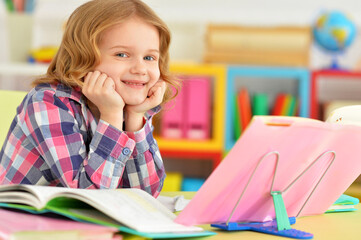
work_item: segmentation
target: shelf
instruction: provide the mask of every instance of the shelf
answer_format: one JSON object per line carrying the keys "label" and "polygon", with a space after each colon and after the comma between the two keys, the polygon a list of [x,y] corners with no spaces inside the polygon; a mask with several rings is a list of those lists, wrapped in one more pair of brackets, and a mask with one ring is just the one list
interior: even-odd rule
{"label": "shelf", "polygon": [[311,81],[310,114],[311,118],[326,120],[327,116],[323,116],[323,110],[324,104],[334,101],[344,101],[345,103],[360,102],[361,104],[360,88],[361,90],[361,72],[354,72],[335,70],[324,70],[320,71],[316,71],[312,73]]}
{"label": "shelf", "polygon": [[211,132],[211,138],[207,140],[172,139],[166,139],[161,137],[157,137],[157,141],[161,150],[174,151],[178,152],[190,150],[195,151],[210,151],[223,152],[224,141],[223,132],[224,121],[225,89],[225,85],[226,67],[222,65],[208,64],[177,63],[172,63],[169,70],[174,74],[179,75],[207,76],[212,78],[212,87],[213,91],[212,98],[212,106],[213,106],[211,115],[212,119]]}
{"label": "shelf", "polygon": [[1,63],[0,66],[0,75],[13,76],[33,76],[45,74],[47,70],[48,66],[47,64],[41,64],[21,63]]}
{"label": "shelf", "polygon": [[269,104],[273,105],[272,99],[280,92],[286,92],[291,94],[297,96],[299,103],[299,116],[304,117],[309,117],[309,103],[310,81],[310,74],[308,70],[304,68],[259,67],[237,66],[228,67],[227,78],[226,111],[225,134],[225,150],[228,151],[232,148],[236,140],[235,140],[233,135],[234,131],[233,120],[234,113],[233,100],[238,87],[246,87],[250,93],[250,95],[256,93],[264,93],[268,95],[270,99]]}

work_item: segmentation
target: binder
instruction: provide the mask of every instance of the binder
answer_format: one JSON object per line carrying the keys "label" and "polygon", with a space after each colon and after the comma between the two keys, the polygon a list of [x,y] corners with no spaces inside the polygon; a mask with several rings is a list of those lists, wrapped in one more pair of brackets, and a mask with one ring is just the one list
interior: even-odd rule
{"label": "binder", "polygon": [[186,115],[185,128],[185,137],[189,139],[197,139],[201,140],[210,138],[210,132],[211,110],[211,81],[208,77],[195,76],[189,78],[185,82],[186,95],[186,99],[187,104],[185,106]]}
{"label": "binder", "polygon": [[166,104],[163,112],[161,124],[161,133],[162,137],[167,138],[179,139],[184,137],[184,124],[185,115],[184,110],[185,94],[183,88],[174,99]]}
{"label": "binder", "polygon": [[[205,182],[192,200],[178,216],[175,222],[192,225],[212,223],[226,226],[226,230],[232,230],[232,225],[237,230],[251,230],[262,231],[266,225],[267,234],[286,233],[295,230],[288,227],[297,217],[324,213],[352,183],[361,173],[361,149],[359,145],[361,141],[361,127],[334,123],[327,123],[312,119],[298,117],[276,116],[255,116],[248,127],[225,158]],[[239,222],[257,222],[262,226],[241,226]],[[274,229],[275,220],[278,226],[286,226],[287,231]],[[280,209],[283,214],[279,214],[284,222],[278,219],[276,208]],[[312,234],[305,234],[304,238],[312,238]]]}

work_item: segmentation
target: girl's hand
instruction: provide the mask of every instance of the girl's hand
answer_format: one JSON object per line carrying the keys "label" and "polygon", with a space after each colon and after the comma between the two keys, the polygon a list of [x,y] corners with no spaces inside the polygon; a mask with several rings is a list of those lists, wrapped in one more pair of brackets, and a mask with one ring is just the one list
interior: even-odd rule
{"label": "girl's hand", "polygon": [[162,103],[163,98],[166,88],[166,82],[160,79],[149,89],[148,96],[143,103],[136,105],[126,105],[126,112],[129,113],[138,113],[143,114],[147,111],[157,106]]}
{"label": "girl's hand", "polygon": [[156,84],[152,87],[149,89],[148,96],[143,103],[142,103],[138,105],[126,105],[125,108],[126,112],[125,117],[125,121],[126,131],[132,132],[140,130],[143,126],[143,123],[144,113],[149,110],[157,106],[162,102],[163,98],[166,88],[166,82],[162,80],[158,80]]}
{"label": "girl's hand", "polygon": [[97,107],[100,113],[100,119],[102,119],[113,125],[121,130],[122,129],[123,115],[123,109],[125,104],[122,98],[115,90],[115,84],[113,79],[109,77],[104,73],[98,71],[94,71],[87,74],[84,80],[84,84],[82,90],[83,94]]}

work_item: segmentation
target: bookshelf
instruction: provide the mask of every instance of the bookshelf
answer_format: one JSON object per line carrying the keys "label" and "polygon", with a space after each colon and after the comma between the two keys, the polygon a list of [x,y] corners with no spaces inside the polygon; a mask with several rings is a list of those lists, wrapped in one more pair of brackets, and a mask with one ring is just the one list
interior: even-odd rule
{"label": "bookshelf", "polygon": [[[163,137],[159,134],[155,136],[161,152],[164,159],[171,158],[181,161],[185,160],[184,165],[192,164],[189,160],[210,161],[211,165],[208,174],[201,173],[202,177],[207,177],[211,172],[220,162],[223,156],[224,142],[224,134],[223,130],[224,122],[225,90],[225,84],[226,68],[224,65],[208,64],[178,63],[172,63],[169,70],[174,74],[179,76],[183,76],[187,75],[192,76],[207,76],[212,81],[211,86],[211,104],[212,108],[211,113],[211,131],[209,139],[200,140],[195,140],[183,138],[179,139],[171,139]],[[171,170],[175,170],[172,166],[166,167]],[[165,164],[168,162],[165,159]]]}
{"label": "bookshelf", "polygon": [[310,73],[306,68],[286,67],[269,67],[229,66],[227,73],[226,100],[225,139],[225,150],[228,151],[232,148],[236,140],[233,136],[233,134],[235,127],[233,123],[234,111],[233,100],[235,95],[239,88],[244,87],[248,90],[250,96],[255,93],[262,93],[268,95],[268,100],[269,108],[271,108],[277,95],[282,92],[290,93],[298,98],[299,106],[299,110],[298,115],[302,117],[309,117],[309,103],[310,81]]}
{"label": "bookshelf", "polygon": [[361,104],[361,72],[357,72],[334,70],[322,70],[312,72],[311,83],[310,110],[310,117],[312,118],[325,120],[327,113],[326,114],[323,112],[329,112],[328,107],[329,108],[331,103],[337,103],[338,107],[341,107],[344,103],[344,105],[348,105]]}

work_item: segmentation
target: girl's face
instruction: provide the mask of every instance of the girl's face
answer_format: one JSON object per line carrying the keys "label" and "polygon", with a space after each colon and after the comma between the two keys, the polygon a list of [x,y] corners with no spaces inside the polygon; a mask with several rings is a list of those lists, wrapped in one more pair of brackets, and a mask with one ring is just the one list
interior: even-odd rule
{"label": "girl's face", "polygon": [[160,79],[159,60],[159,47],[160,43],[158,30],[153,26],[136,17],[132,17],[126,21],[116,25],[104,31],[98,46],[101,54],[100,64],[95,67],[95,69],[105,73],[114,80],[116,92],[123,98],[125,104],[132,105],[137,105],[143,102],[147,97],[149,89]]}

